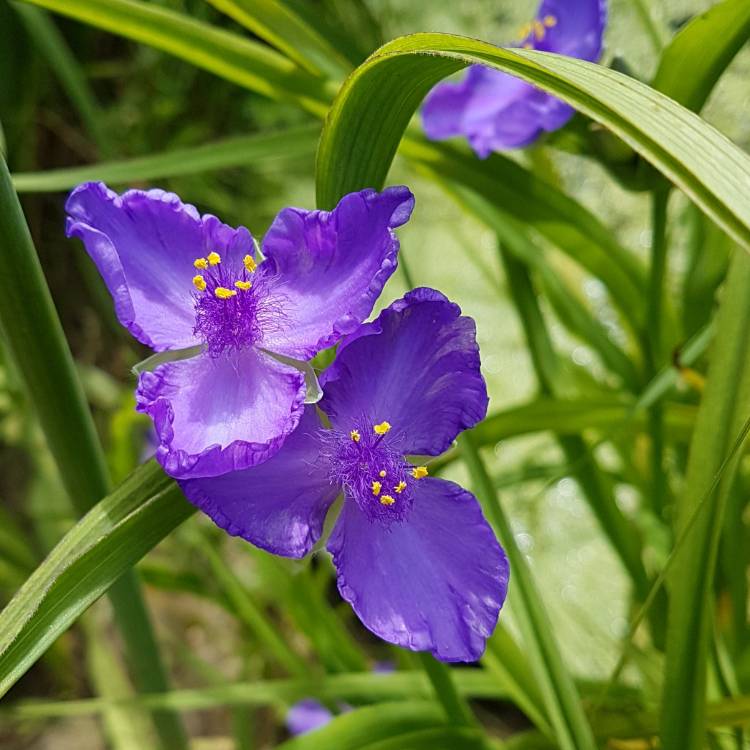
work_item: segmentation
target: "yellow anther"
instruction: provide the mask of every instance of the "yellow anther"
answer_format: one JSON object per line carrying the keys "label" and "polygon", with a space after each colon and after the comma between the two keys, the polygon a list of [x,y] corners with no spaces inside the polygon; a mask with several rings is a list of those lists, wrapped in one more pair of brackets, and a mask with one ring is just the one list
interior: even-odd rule
{"label": "yellow anther", "polygon": [[428,470],[426,466],[420,466],[412,468],[411,472],[414,479],[420,479],[428,476]]}
{"label": "yellow anther", "polygon": [[208,262],[206,258],[200,257],[195,259],[193,264],[196,269],[204,270],[208,268]]}
{"label": "yellow anther", "polygon": [[386,470],[382,470],[378,473],[381,478],[385,478],[387,474]]}
{"label": "yellow anther", "polygon": [[251,255],[248,254],[243,257],[243,263],[247,271],[251,273],[255,272],[256,268],[257,268],[257,264]]}
{"label": "yellow anther", "polygon": [[215,296],[220,299],[228,299],[232,297],[236,296],[237,292],[224,287],[217,287],[214,291]]}
{"label": "yellow anther", "polygon": [[543,19],[543,23],[545,27],[551,28],[557,26],[557,18],[553,15],[546,15]]}
{"label": "yellow anther", "polygon": [[546,32],[545,26],[542,22],[538,21],[533,21],[533,27],[534,35],[537,41],[540,41],[544,39]]}
{"label": "yellow anther", "polygon": [[373,481],[371,486],[373,495],[377,497],[380,493],[382,488],[382,483],[376,480],[374,481]]}
{"label": "yellow anther", "polygon": [[192,282],[196,289],[203,292],[206,288],[206,281],[202,275],[197,275],[193,277]]}
{"label": "yellow anther", "polygon": [[216,252],[211,252],[207,257],[208,262],[212,267],[221,263],[221,256]]}
{"label": "yellow anther", "polygon": [[526,42],[521,46],[525,49],[533,49],[533,45],[530,43]]}
{"label": "yellow anther", "polygon": [[396,485],[394,489],[397,494],[398,494],[402,493],[405,488],[406,490],[407,484],[406,482],[402,480]]}
{"label": "yellow anther", "polygon": [[252,285],[251,282],[247,281],[239,281],[239,280],[235,282],[235,287],[236,287],[244,291],[246,291],[250,289]]}
{"label": "yellow anther", "polygon": [[361,438],[360,432],[355,429],[350,432],[350,437],[353,441],[357,443],[360,442]]}
{"label": "yellow anther", "polygon": [[386,506],[389,506],[394,504],[395,503],[395,499],[390,495],[384,495],[380,497],[380,503]]}
{"label": "yellow anther", "polygon": [[390,422],[384,421],[378,424],[373,427],[374,432],[379,435],[384,435],[390,431],[391,427]]}
{"label": "yellow anther", "polygon": [[518,34],[519,39],[524,39],[530,34],[533,29],[533,24],[531,22],[523,24],[519,29]]}

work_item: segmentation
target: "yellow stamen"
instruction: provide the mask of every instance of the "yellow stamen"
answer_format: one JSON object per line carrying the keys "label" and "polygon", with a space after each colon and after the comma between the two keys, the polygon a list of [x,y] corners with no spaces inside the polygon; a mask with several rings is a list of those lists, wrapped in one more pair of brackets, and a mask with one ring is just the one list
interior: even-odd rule
{"label": "yellow stamen", "polygon": [[377,497],[380,494],[382,486],[381,482],[377,481],[373,481],[371,486],[373,495]]}
{"label": "yellow stamen", "polygon": [[428,476],[428,470],[426,466],[420,466],[412,468],[411,472],[414,479],[420,479]]}
{"label": "yellow stamen", "polygon": [[251,282],[247,281],[239,281],[239,280],[235,282],[235,287],[236,287],[244,291],[246,291],[250,289],[252,285]]}
{"label": "yellow stamen", "polygon": [[537,41],[540,41],[544,39],[546,32],[545,26],[539,21],[534,21],[533,25],[534,35]]}
{"label": "yellow stamen", "polygon": [[206,281],[202,275],[195,275],[192,280],[193,284],[197,290],[202,291],[206,290]]}
{"label": "yellow stamen", "polygon": [[237,292],[233,290],[228,289],[224,287],[217,287],[214,291],[215,296],[220,299],[228,299],[232,297],[236,296]]}
{"label": "yellow stamen", "polygon": [[382,478],[386,477],[387,473],[386,470],[382,470],[379,472],[379,476]]}
{"label": "yellow stamen", "polygon": [[533,45],[530,43],[526,42],[521,46],[525,49],[533,49]]}
{"label": "yellow stamen", "polygon": [[533,28],[533,24],[529,22],[524,24],[519,28],[518,35],[519,39],[525,39],[531,32]]}
{"label": "yellow stamen", "polygon": [[395,501],[395,500],[392,496],[388,495],[383,495],[380,499],[380,503],[386,506],[394,505]]}
{"label": "yellow stamen", "polygon": [[221,256],[216,252],[211,252],[207,257],[208,263],[212,266],[220,264],[221,260]]}
{"label": "yellow stamen", "polygon": [[551,28],[557,26],[557,18],[553,15],[546,15],[543,19],[543,23],[545,27]]}
{"label": "yellow stamen", "polygon": [[375,433],[379,435],[385,435],[389,430],[390,432],[391,427],[390,422],[384,421],[378,424],[373,427]]}
{"label": "yellow stamen", "polygon": [[256,268],[257,268],[257,264],[251,255],[248,254],[243,257],[243,263],[247,271],[251,273],[255,272]]}
{"label": "yellow stamen", "polygon": [[405,488],[406,490],[407,485],[405,481],[404,482],[403,480],[398,483],[394,489],[397,494],[398,494],[402,493]]}
{"label": "yellow stamen", "polygon": [[196,269],[204,270],[208,268],[208,262],[206,258],[200,257],[195,259],[193,264]]}
{"label": "yellow stamen", "polygon": [[357,443],[361,441],[361,436],[359,431],[355,429],[350,432],[350,437],[353,441]]}

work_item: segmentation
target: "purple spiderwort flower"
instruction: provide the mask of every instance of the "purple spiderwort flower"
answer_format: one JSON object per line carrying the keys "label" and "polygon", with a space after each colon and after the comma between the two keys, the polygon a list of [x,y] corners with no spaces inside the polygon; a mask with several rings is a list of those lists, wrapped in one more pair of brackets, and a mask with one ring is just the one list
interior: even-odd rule
{"label": "purple spiderwort flower", "polygon": [[344,503],[327,545],[338,573],[338,588],[367,628],[386,641],[415,650],[428,650],[443,661],[472,661],[478,659],[495,624],[506,594],[509,571],[506,558],[473,495],[450,481],[428,477],[427,467],[412,465],[405,456],[442,454],[461,431],[478,423],[486,414],[488,399],[482,376],[474,322],[438,292],[423,288],[412,291],[341,341],[334,363],[321,375],[324,396],[319,405],[330,421],[331,429],[322,429],[314,406],[307,407],[298,427],[275,457],[254,468],[217,477],[180,482],[187,497],[225,530],[275,554],[299,558],[310,552],[322,533],[326,512],[343,489]]}
{"label": "purple spiderwort flower", "polygon": [[[423,126],[427,137],[433,140],[443,140],[452,136],[463,135],[480,158],[485,158],[493,152],[523,147],[535,141],[543,131],[554,131],[565,125],[574,114],[574,109],[562,101],[511,75],[480,65],[473,65],[460,83],[446,82],[437,85],[427,97],[422,112]],[[606,0],[543,0],[533,20],[520,30],[520,46],[596,62],[601,55],[607,12]]]}
{"label": "purple spiderwort flower", "polygon": [[212,476],[252,466],[272,456],[298,424],[304,410],[305,386],[303,373],[271,356],[268,352],[305,361],[355,329],[365,319],[396,266],[399,244],[393,229],[408,221],[415,199],[406,187],[393,187],[379,193],[369,189],[345,196],[332,212],[286,208],[278,214],[262,241],[263,262],[257,256],[253,239],[246,227],[232,228],[161,190],[130,190],[119,196],[101,183],[86,183],[73,190],[67,202],[67,235],[81,238],[112,294],[118,319],[138,340],[158,352],[183,350],[180,357],[139,375],[136,407],[152,417],[158,437],[157,458],[167,472],[177,478]]}
{"label": "purple spiderwort flower", "polygon": [[[305,698],[298,701],[291,706],[285,717],[285,725],[290,734],[294,736],[307,733],[326,725],[334,718],[334,714],[318,700],[313,698]],[[393,663],[389,661],[375,663],[371,672],[378,674],[388,674],[396,670]],[[347,713],[353,710],[353,706],[340,701],[337,705],[339,714]]]}

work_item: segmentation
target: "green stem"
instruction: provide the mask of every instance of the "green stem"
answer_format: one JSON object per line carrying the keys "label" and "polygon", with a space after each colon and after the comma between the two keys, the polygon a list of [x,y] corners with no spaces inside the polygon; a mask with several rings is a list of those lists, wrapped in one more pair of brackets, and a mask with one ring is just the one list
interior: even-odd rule
{"label": "green stem", "polygon": [[[19,202],[12,185],[5,161],[0,158],[0,256],[7,272],[0,274],[0,324],[7,348],[18,368],[59,471],[65,489],[78,514],[82,515],[107,493],[109,483],[103,454],[74,364]],[[168,683],[136,576],[129,571],[108,591],[127,652],[127,660],[139,688],[145,692],[160,692],[168,690]],[[154,721],[165,748],[181,748],[187,746],[187,739],[178,717],[174,713],[154,712]]]}
{"label": "green stem", "polygon": [[561,748],[565,750],[593,750],[596,746],[576,688],[570,675],[566,669],[553,634],[553,630],[526,559],[517,546],[509,523],[498,501],[495,488],[470,434],[466,432],[459,437],[462,453],[471,477],[475,493],[485,514],[506,551],[514,583],[511,587],[513,612],[521,630],[529,662],[537,680],[547,709],[547,716]]}
{"label": "green stem", "polygon": [[448,718],[453,726],[476,726],[476,722],[467,703],[459,694],[454,683],[450,668],[435,659],[430,653],[420,652],[419,656],[421,664],[431,683],[437,698],[443,707]]}
{"label": "green stem", "polygon": [[399,264],[408,290],[411,290],[415,288],[415,283],[410,271],[403,248],[399,251]]}
{"label": "green stem", "polygon": [[[649,379],[655,375],[663,358],[662,319],[667,252],[667,238],[666,233],[669,187],[665,184],[661,184],[654,189],[652,196],[652,229],[651,260],[646,318],[647,328],[647,375]],[[664,468],[664,430],[663,407],[658,403],[652,406],[649,412],[649,428],[651,439],[651,484],[652,506],[658,516],[662,516],[665,508],[668,490]]]}

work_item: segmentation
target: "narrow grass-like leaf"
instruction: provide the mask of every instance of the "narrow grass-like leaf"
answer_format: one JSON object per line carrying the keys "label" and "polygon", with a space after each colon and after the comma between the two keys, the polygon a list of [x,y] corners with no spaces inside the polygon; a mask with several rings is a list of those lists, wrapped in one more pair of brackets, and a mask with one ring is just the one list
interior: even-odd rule
{"label": "narrow grass-like leaf", "polygon": [[382,185],[409,120],[430,88],[443,78],[472,63],[480,63],[513,74],[561,98],[591,118],[606,126],[654,165],[750,252],[750,207],[744,197],[750,190],[750,157],[695,114],[646,85],[620,73],[584,61],[531,50],[509,50],[453,35],[416,34],[389,42],[360,66],[345,82],[328,117],[319,148],[317,177],[318,203],[323,208],[331,208],[341,194],[369,185],[376,187]]}
{"label": "narrow grass-like leaf", "polygon": [[[65,536],[46,559],[27,580],[0,615],[0,695],[4,694],[65,629],[94,601],[111,587],[116,580],[195,510],[155,462],[151,462],[136,471],[124,484],[95,506]],[[172,746],[179,740],[175,734]]]}
{"label": "narrow grass-like leaf", "polygon": [[266,46],[154,4],[135,0],[26,0],[32,3],[119,35],[147,44],[273,99],[290,99],[319,114],[325,110],[325,103],[328,98],[323,80],[301,69],[291,60]]}
{"label": "narrow grass-like leaf", "polygon": [[750,307],[747,290],[750,286],[750,260],[745,253],[734,253],[717,321],[717,336],[692,441],[685,485],[677,506],[677,531],[684,529],[688,519],[701,504],[706,504],[674,561],[662,714],[661,739],[664,750],[695,750],[703,746],[706,687],[706,671],[712,616],[712,584],[716,563],[719,538],[728,496],[739,459],[737,455],[729,464],[717,488],[709,493],[715,475],[729,453],[732,441],[750,412]]}
{"label": "narrow grass-like leaf", "polygon": [[469,434],[464,433],[459,439],[472,479],[474,490],[488,519],[506,550],[513,577],[510,589],[510,604],[520,628],[525,651],[543,697],[549,721],[555,732],[555,738],[563,750],[594,750],[595,743],[575,686],[564,665],[556,643],[553,630],[526,559],[517,546],[509,523],[499,504],[494,487],[478,452]]}
{"label": "narrow grass-like leaf", "polygon": [[716,83],[726,68],[750,37],[750,4],[745,0],[724,0],[694,18],[675,36],[664,50],[652,86],[693,111],[701,110]]}
{"label": "narrow grass-like leaf", "polygon": [[276,47],[303,68],[316,75],[342,77],[350,68],[350,63],[326,39],[310,26],[283,0],[208,0],[212,5]]}
{"label": "narrow grass-like leaf", "polygon": [[[5,161],[0,157],[0,253],[5,268],[13,268],[13,273],[0,274],[0,325],[7,350],[14,360],[34,408],[68,496],[79,514],[83,514],[107,493],[109,483],[104,457],[75,367],[18,199],[13,189]],[[109,594],[125,644],[129,663],[139,688],[150,691],[164,690],[168,685],[153,631],[137,580],[131,572],[126,572],[110,589]],[[155,714],[154,719],[162,740],[168,746],[179,748],[186,743],[183,731],[175,716]],[[32,616],[33,609],[24,612]]]}
{"label": "narrow grass-like leaf", "polygon": [[[411,132],[401,143],[401,153],[452,194],[451,183],[457,183],[482,197],[483,202],[472,201],[471,210],[487,225],[497,230],[497,218],[490,209],[495,205],[502,206],[504,212],[537,231],[604,284],[624,318],[635,332],[639,332],[643,324],[641,301],[646,290],[644,269],[633,254],[621,246],[610,230],[593,214],[557,188],[515,162],[497,153],[481,161],[471,154],[443,143],[431,143]],[[319,153],[320,169],[325,172],[329,169],[321,161],[325,158]],[[461,204],[466,206],[467,194],[461,194]],[[374,185],[380,177],[370,176],[369,180]]]}
{"label": "narrow grass-like leaf", "polygon": [[17,192],[50,192],[67,190],[85,181],[100,180],[115,185],[180,176],[239,166],[259,166],[278,162],[282,163],[307,156],[316,145],[319,135],[319,125],[295,128],[286,131],[237,137],[193,147],[109,162],[101,162],[90,165],[38,172],[20,173],[13,174],[13,182]]}
{"label": "narrow grass-like leaf", "polygon": [[[347,701],[357,703],[376,703],[398,699],[428,700],[433,697],[432,686],[423,671],[399,671],[387,674],[375,674],[368,672],[332,674],[317,677],[311,676],[306,679],[259,680],[206,687],[177,690],[162,694],[140,695],[113,702],[117,705],[147,708],[169,708],[181,711],[194,711],[226,706],[261,706],[289,704],[305,697],[313,696],[323,701]],[[0,708],[0,718],[11,719],[35,720],[50,718],[69,718],[100,713],[112,702],[102,698],[61,701],[24,700],[14,704],[6,702]],[[492,674],[480,669],[453,668],[452,676],[460,695],[466,698],[506,700],[509,696]]]}

